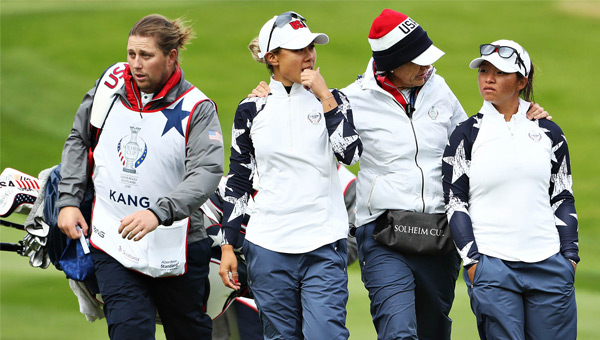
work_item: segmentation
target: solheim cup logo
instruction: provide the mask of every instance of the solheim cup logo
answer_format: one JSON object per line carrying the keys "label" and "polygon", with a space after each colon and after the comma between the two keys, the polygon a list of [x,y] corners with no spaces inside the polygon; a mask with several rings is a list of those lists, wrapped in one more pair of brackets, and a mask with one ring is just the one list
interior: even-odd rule
{"label": "solheim cup logo", "polygon": [[435,106],[432,106],[428,112],[428,116],[433,120],[436,120],[438,116],[439,113],[438,112],[435,108]]}
{"label": "solheim cup logo", "polygon": [[322,117],[321,113],[315,110],[312,110],[307,116],[307,117],[311,124],[316,125],[321,121]]}
{"label": "solheim cup logo", "polygon": [[[120,159],[123,165],[123,172],[134,174],[136,173],[136,168],[145,160],[147,153],[147,146],[144,140],[138,135],[141,128],[139,127],[130,126],[131,135],[121,138],[117,146]],[[129,141],[123,145],[123,143],[129,136]],[[139,145],[140,143],[144,146],[143,147]],[[138,143],[138,136],[140,140]]]}

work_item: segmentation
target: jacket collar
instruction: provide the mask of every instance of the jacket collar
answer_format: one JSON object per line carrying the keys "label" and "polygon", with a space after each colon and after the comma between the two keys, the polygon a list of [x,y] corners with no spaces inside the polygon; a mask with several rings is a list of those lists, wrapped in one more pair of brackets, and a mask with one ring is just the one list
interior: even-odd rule
{"label": "jacket collar", "polygon": [[[479,112],[485,116],[489,116],[495,119],[498,119],[504,121],[504,115],[498,112],[492,103],[487,101],[484,101],[482,106]],[[529,108],[530,103],[520,98],[519,99],[519,106],[517,112],[513,115],[514,119],[521,120],[526,118],[526,114]]]}
{"label": "jacket collar", "polygon": [[[280,82],[271,77],[269,87],[273,95],[282,96],[288,96],[288,93],[284,85]],[[294,82],[290,91],[289,95],[298,94],[302,94],[306,92],[311,93],[313,93],[309,90],[306,90],[303,85],[295,83]]]}
{"label": "jacket collar", "polygon": [[[140,110],[144,109],[141,105],[141,95],[138,87],[133,78],[129,65],[126,64],[124,74],[125,85],[123,89],[125,92],[119,91],[119,94],[126,98],[133,109]],[[174,73],[163,87],[145,107],[150,107],[153,103],[165,99],[167,102],[176,100],[176,94],[172,91],[183,78],[183,70],[177,65]],[[170,96],[174,97],[170,100]]]}

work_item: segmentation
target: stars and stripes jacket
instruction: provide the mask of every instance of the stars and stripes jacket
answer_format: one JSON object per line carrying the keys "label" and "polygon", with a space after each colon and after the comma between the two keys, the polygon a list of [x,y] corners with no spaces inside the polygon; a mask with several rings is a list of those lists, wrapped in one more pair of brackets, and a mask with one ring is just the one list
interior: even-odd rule
{"label": "stars and stripes jacket", "polygon": [[444,194],[447,214],[455,244],[466,266],[476,263],[482,254],[510,261],[539,262],[559,252],[568,259],[578,262],[578,223],[574,203],[569,153],[566,139],[558,125],[546,119],[530,121],[525,117],[530,103],[520,100],[519,110],[508,123],[490,102],[484,102],[480,112],[458,126],[451,136],[449,144],[445,150],[442,169]]}
{"label": "stars and stripes jacket", "polygon": [[372,58],[364,74],[353,83],[340,91],[346,94],[353,108],[355,125],[363,143],[364,149],[360,159],[360,169],[357,182],[357,226],[362,226],[374,220],[388,209],[399,209],[429,213],[444,213],[444,207],[441,177],[441,158],[450,135],[457,125],[468,118],[458,100],[441,76],[437,75],[433,66],[429,77],[416,95],[414,106],[416,110],[409,116],[404,108],[391,94],[380,87],[375,78]]}
{"label": "stars and stripes jacket", "polygon": [[289,93],[281,83],[271,78],[270,86],[271,92],[267,98],[246,98],[238,106],[233,123],[230,168],[225,193],[224,215],[222,224],[224,235],[223,244],[236,244],[241,222],[250,196],[254,193],[253,181],[257,172],[259,178],[251,217],[247,229],[246,240],[269,250],[285,253],[305,253],[346,237],[348,233],[348,219],[342,190],[337,172],[337,160],[348,165],[356,163],[362,151],[362,143],[353,126],[351,108],[344,94],[336,90],[331,91],[338,104],[336,109],[324,113],[322,105],[316,97],[299,84],[293,84]]}
{"label": "stars and stripes jacket", "polygon": [[[171,193],[155,202],[151,202],[149,209],[154,212],[161,224],[167,226],[180,219],[191,217],[188,236],[188,243],[196,242],[207,237],[203,224],[203,214],[199,208],[214,192],[224,171],[224,147],[215,103],[211,100],[205,100],[197,105],[193,111],[189,113],[189,119],[186,145],[185,172],[184,179]],[[92,107],[96,94],[100,86],[112,86],[118,83],[118,79],[124,79],[124,84],[116,89],[115,96],[104,100],[120,100],[128,107],[133,109],[143,116],[144,112],[155,111],[165,107],[179,98],[194,86],[184,78],[184,74],[179,66],[164,88],[154,95],[153,99],[145,105],[142,105],[141,94],[132,77],[127,64],[122,62],[122,67],[111,66],[107,70],[112,70],[114,82],[100,83],[101,77],[96,81],[95,86],[86,93],[76,113],[71,133],[65,143],[62,154],[62,166],[61,170],[62,180],[59,185],[60,192],[57,207],[73,206],[78,207],[83,198],[88,181],[91,177],[93,163],[89,162],[90,153],[96,140],[90,122]]]}

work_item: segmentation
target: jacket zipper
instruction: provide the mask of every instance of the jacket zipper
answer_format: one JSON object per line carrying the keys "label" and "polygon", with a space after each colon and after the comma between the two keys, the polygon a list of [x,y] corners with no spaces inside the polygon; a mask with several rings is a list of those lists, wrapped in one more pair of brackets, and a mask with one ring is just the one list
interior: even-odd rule
{"label": "jacket zipper", "polygon": [[420,212],[425,212],[424,190],[424,173],[418,162],[417,158],[419,151],[419,147],[414,127],[412,118],[408,118],[410,119],[411,127],[413,131],[413,138],[414,136],[416,150],[414,159],[416,167],[419,169],[421,176],[421,193],[422,211]]}
{"label": "jacket zipper", "polygon": [[[424,189],[424,173],[418,162],[417,158],[419,151],[419,146],[418,141],[416,136],[416,132],[414,126],[412,117],[409,117],[407,113],[407,118],[409,119],[415,143],[415,147],[416,149],[414,158],[415,166],[418,168],[421,175],[421,191],[420,196],[422,204],[422,211],[420,212],[425,212]],[[399,102],[393,98],[397,105],[402,108],[402,110],[406,112],[405,110]]]}
{"label": "jacket zipper", "polygon": [[291,150],[294,150],[294,145],[293,126],[293,118],[294,116],[292,110],[292,105],[291,101],[292,101],[291,95],[292,94],[288,93],[288,111],[290,115],[289,118],[289,128],[290,144]]}
{"label": "jacket zipper", "polygon": [[140,119],[143,119],[142,111],[143,111],[142,103],[141,99],[138,95],[134,89],[133,93],[137,103],[137,108],[138,106],[139,110]]}

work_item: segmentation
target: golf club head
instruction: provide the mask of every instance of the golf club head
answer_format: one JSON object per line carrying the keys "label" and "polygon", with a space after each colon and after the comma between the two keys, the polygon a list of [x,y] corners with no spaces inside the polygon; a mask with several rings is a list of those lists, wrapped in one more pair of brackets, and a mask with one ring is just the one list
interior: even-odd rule
{"label": "golf club head", "polygon": [[5,168],[0,175],[0,217],[6,217],[16,212],[28,214],[40,191],[40,187],[38,179],[27,174],[11,168]]}

